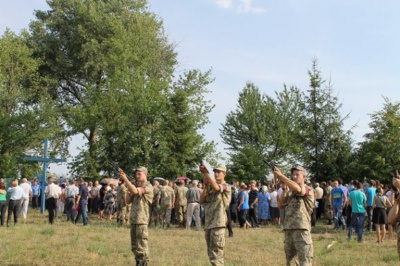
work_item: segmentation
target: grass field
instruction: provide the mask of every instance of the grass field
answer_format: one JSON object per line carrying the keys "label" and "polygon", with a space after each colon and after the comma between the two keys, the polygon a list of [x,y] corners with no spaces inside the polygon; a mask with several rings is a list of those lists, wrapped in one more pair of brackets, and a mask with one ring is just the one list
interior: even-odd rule
{"label": "grass field", "polygon": [[[89,216],[89,226],[75,225],[65,221],[65,216],[57,220],[54,225],[49,225],[47,214],[43,215],[36,211],[29,210],[27,221],[23,222],[21,218],[18,226],[0,227],[0,265],[134,265],[134,259],[130,249],[130,242],[129,229],[125,227],[117,227],[115,221],[108,222],[97,220],[95,216]],[[396,247],[396,241],[387,239],[383,244],[376,244],[375,233],[364,233],[364,243],[357,243],[356,239],[347,242],[346,231],[334,231],[321,223],[313,230],[314,250],[314,265],[400,265]],[[285,265],[285,258],[283,250],[283,233],[278,227],[268,226],[258,229],[246,229],[234,228],[234,238],[226,238],[225,257],[225,265]],[[209,265],[204,238],[204,232],[190,231],[174,228],[166,230],[152,227],[149,231],[150,265]],[[332,247],[326,248],[333,243]]]}

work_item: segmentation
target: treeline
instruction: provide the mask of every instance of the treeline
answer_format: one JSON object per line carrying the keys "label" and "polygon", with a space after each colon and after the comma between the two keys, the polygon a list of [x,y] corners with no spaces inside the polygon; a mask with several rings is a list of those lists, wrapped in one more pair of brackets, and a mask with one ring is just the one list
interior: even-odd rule
{"label": "treeline", "polygon": [[[48,1],[49,9],[35,11],[35,19],[19,34],[6,30],[0,40],[0,176],[13,178],[18,170],[28,177],[40,170],[38,164],[24,162],[22,158],[28,155],[41,155],[43,138],[51,139],[51,156],[67,157],[70,138],[78,134],[86,140],[87,146],[73,159],[69,169],[73,175],[94,178],[112,174],[114,162],[130,174],[137,165],[146,165],[151,171],[151,175],[172,178],[183,175],[194,177],[198,175],[196,155],[201,155],[213,164],[220,158],[214,142],[206,140],[201,130],[209,121],[209,115],[215,106],[205,99],[213,79],[211,70],[204,72],[192,68],[176,76],[176,69],[179,64],[175,44],[170,42],[164,31],[162,19],[150,11],[146,0],[118,0],[98,1],[54,0]],[[364,142],[357,147],[351,137],[351,129],[344,129],[343,121],[349,117],[340,113],[341,105],[329,81],[323,80],[315,59],[309,72],[310,88],[305,93],[294,87],[286,87],[272,95],[263,94],[257,86],[249,82],[240,93],[236,110],[230,112],[221,128],[221,137],[229,148],[229,177],[242,180],[263,179],[270,169],[261,161],[265,157],[286,169],[294,162],[302,163],[310,170],[314,179],[319,181],[339,177],[349,179],[366,177],[384,180],[391,177],[389,156],[397,157],[399,138],[399,104],[386,99],[383,110],[371,115],[371,131]]]}
{"label": "treeline", "polygon": [[345,181],[371,179],[389,182],[393,176],[393,166],[392,161],[399,162],[400,140],[400,102],[393,103],[385,97],[383,110],[373,113],[369,125],[372,131],[364,136],[365,141],[356,144],[352,136],[352,130],[358,125],[353,125],[346,130],[344,123],[350,114],[343,115],[341,111],[342,105],[333,89],[331,80],[324,80],[318,66],[318,61],[314,58],[311,68],[308,72],[310,82],[308,90],[302,92],[295,85],[289,88],[285,85],[281,91],[276,91],[273,96],[262,93],[257,86],[249,81],[240,94],[236,110],[230,112],[221,130],[221,136],[229,148],[231,178],[241,180],[263,180],[271,170],[262,160],[266,159],[274,163],[286,171],[289,177],[291,165],[299,163],[305,166],[310,172],[309,177],[316,182],[341,178]]}

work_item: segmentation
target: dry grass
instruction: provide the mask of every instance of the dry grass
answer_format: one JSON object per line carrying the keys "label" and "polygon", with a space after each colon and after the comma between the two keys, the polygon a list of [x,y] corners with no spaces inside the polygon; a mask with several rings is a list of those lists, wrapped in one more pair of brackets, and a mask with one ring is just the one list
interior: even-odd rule
{"label": "dry grass", "polygon": [[[60,218],[53,226],[47,224],[47,216],[34,211],[30,211],[26,222],[14,226],[0,228],[1,235],[0,242],[0,265],[134,265],[134,260],[130,248],[130,242],[129,229],[117,227],[115,221],[110,222],[98,221],[95,216],[90,216],[89,226],[74,225]],[[399,265],[395,239],[388,240],[383,244],[379,245],[375,243],[375,233],[364,233],[365,242],[360,244],[354,240],[346,241],[346,231],[333,231],[319,223],[313,233],[314,245],[314,265]],[[285,265],[285,259],[283,249],[283,234],[279,228],[270,226],[264,228],[243,230],[234,227],[234,238],[226,238],[225,258],[227,265]],[[151,265],[209,265],[206,250],[203,232],[172,229],[165,230],[157,228],[150,228],[150,249]],[[337,241],[330,249],[326,247],[334,241]]]}

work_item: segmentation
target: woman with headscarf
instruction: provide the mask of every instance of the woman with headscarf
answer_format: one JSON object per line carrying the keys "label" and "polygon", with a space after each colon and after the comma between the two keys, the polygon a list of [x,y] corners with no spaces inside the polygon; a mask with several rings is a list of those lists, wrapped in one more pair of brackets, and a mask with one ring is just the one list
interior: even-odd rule
{"label": "woman with headscarf", "polygon": [[261,187],[261,191],[259,192],[258,199],[259,199],[258,206],[258,211],[259,219],[260,223],[262,223],[266,224],[267,221],[271,219],[270,212],[270,206],[271,197],[268,191],[268,187],[264,185]]}
{"label": "woman with headscarf", "polygon": [[105,197],[105,212],[107,219],[107,221],[111,221],[112,217],[113,216],[115,212],[115,208],[116,204],[115,205],[117,193],[115,190],[115,186],[114,184],[110,184],[110,190],[107,191]]}

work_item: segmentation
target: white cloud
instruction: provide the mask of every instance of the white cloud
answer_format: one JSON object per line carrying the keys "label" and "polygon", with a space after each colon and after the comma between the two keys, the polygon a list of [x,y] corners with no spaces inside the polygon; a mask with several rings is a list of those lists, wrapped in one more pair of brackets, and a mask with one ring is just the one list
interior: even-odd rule
{"label": "white cloud", "polygon": [[216,0],[217,5],[222,8],[227,9],[231,8],[232,6],[232,4],[233,0]]}
{"label": "white cloud", "polygon": [[267,11],[263,8],[259,7],[253,7],[252,4],[252,0],[240,0],[241,3],[239,5],[237,9],[238,12],[241,13],[263,13]]}
{"label": "white cloud", "polygon": [[225,9],[229,9],[235,6],[238,13],[263,13],[267,11],[263,8],[259,7],[254,7],[253,4],[253,0],[215,0],[216,4],[221,8]]}

